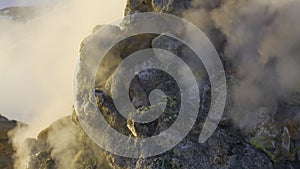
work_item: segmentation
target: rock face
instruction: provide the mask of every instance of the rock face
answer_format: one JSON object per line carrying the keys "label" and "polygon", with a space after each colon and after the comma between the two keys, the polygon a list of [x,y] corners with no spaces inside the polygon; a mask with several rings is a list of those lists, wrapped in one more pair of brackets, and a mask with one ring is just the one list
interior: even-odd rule
{"label": "rock face", "polygon": [[9,120],[5,117],[0,115],[0,168],[3,169],[12,169],[13,167],[13,161],[12,156],[14,153],[13,147],[9,141],[9,139],[8,132],[13,129],[17,125],[16,121],[11,121]]}
{"label": "rock face", "polygon": [[159,12],[175,14],[180,15],[183,11],[184,10],[190,7],[191,1],[192,0],[187,0],[183,1],[179,0],[128,0],[127,3],[125,11],[125,15],[133,14],[139,12]]}
{"label": "rock face", "polygon": [[[28,166],[29,169],[42,168],[47,168],[47,169],[68,167],[75,168],[126,168],[130,169],[137,168],[189,168],[193,169],[200,168],[270,168],[277,167],[268,158],[265,154],[245,142],[243,138],[239,135],[237,131],[228,125],[220,126],[210,139],[204,144],[198,143],[196,138],[192,134],[171,150],[159,156],[145,159],[134,160],[116,156],[106,152],[100,148],[92,141],[87,137],[78,124],[75,114],[71,116],[59,120],[53,124],[48,128],[40,133],[37,140],[32,141],[26,140],[31,143],[31,154]],[[56,139],[59,141],[64,140],[64,143],[54,143]],[[66,131],[68,131],[68,136],[66,139]]]}
{"label": "rock face", "polygon": [[[210,87],[206,72],[201,63],[189,63],[192,65],[197,66],[199,70],[195,75],[205,80],[198,82],[201,90],[201,105],[196,124],[186,138],[172,149],[160,155],[150,158],[130,159],[113,155],[98,147],[85,133],[79,124],[75,113],[71,116],[59,120],[40,133],[37,139],[27,139],[26,144],[29,149],[27,169],[43,168],[47,169],[58,168],[72,168],[76,169],[87,168],[133,168],[181,168],[185,169],[210,168],[257,168],[261,169],[278,168],[297,168],[298,162],[288,162],[297,160],[299,154],[299,115],[292,119],[285,117],[283,112],[294,106],[297,110],[299,103],[298,96],[290,101],[280,103],[277,110],[267,107],[263,107],[253,110],[252,116],[246,117],[252,122],[236,127],[229,116],[234,111],[232,100],[232,87],[240,82],[231,68],[231,61],[224,58],[224,48],[227,37],[214,25],[210,25],[205,31],[216,47],[223,61],[228,79],[228,100],[223,119],[211,138],[203,144],[198,143],[198,137],[209,108],[210,100]],[[145,124],[135,123],[124,118],[116,109],[111,97],[110,87],[115,77],[114,70],[119,63],[129,55],[139,50],[147,48],[156,48],[167,49],[183,59],[193,55],[184,45],[165,36],[148,34],[131,37],[121,42],[109,51],[101,64],[106,65],[104,70],[99,70],[97,75],[96,86],[97,105],[108,123],[118,132],[131,137],[147,137],[158,134],[168,128],[176,119],[180,103],[180,95],[173,79],[156,70],[147,70],[137,75],[130,86],[129,96],[135,106],[142,110],[149,105],[148,95],[151,90],[158,88],[168,92],[167,105],[167,111],[155,121]],[[188,0],[128,0],[124,15],[133,14],[139,12],[163,12],[181,16],[184,10],[200,7],[208,11],[220,6],[222,0],[207,0],[192,2]],[[81,69],[88,70],[89,63],[95,60],[89,57],[94,51],[93,46],[88,42],[93,41],[97,42],[96,48],[101,49],[106,43],[98,40],[95,32],[83,41],[81,49]],[[122,29],[116,26],[111,26],[110,38],[124,34],[131,29]],[[90,72],[83,70],[77,78],[83,81],[88,81],[83,77]],[[82,102],[87,110],[89,106],[88,99],[83,96]],[[128,21],[125,28],[129,28],[132,21]],[[101,26],[97,26],[93,32],[97,31]],[[79,87],[85,88],[79,83]],[[91,118],[95,117],[91,113]]]}

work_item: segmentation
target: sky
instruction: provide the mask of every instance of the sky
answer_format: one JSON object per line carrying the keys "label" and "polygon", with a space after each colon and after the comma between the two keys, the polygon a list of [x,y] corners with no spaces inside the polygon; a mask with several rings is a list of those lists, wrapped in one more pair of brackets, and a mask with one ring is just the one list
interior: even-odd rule
{"label": "sky", "polygon": [[[60,1],[58,0],[0,0],[0,9],[7,8],[5,7],[18,6],[49,6],[57,4]],[[67,1],[71,1],[69,0],[64,0]]]}

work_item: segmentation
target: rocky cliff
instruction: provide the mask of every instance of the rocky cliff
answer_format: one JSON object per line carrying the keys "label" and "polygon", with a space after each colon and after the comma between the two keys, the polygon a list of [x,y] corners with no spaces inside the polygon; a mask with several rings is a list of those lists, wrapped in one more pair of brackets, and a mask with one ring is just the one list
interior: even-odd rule
{"label": "rocky cliff", "polygon": [[[200,84],[202,101],[200,113],[196,124],[186,138],[172,149],[160,155],[149,158],[132,159],[116,156],[105,151],[96,145],[83,131],[74,112],[72,116],[66,117],[59,120],[40,133],[37,139],[27,139],[25,143],[27,160],[25,165],[27,169],[78,168],[78,169],[127,168],[184,168],[188,169],[199,168],[279,168],[299,168],[299,136],[300,132],[299,117],[300,100],[298,89],[292,88],[283,95],[261,84],[261,79],[268,79],[267,73],[262,77],[256,77],[255,82],[263,91],[258,90],[254,92],[263,92],[263,99],[251,102],[251,100],[236,99],[236,94],[246,82],[253,83],[252,79],[249,80],[245,74],[246,70],[250,70],[244,62],[243,56],[250,53],[258,57],[267,55],[261,51],[247,44],[237,45],[240,39],[235,38],[235,32],[244,31],[243,27],[234,32],[235,20],[240,23],[250,15],[248,10],[240,11],[247,2],[231,0],[226,2],[221,0],[128,0],[125,11],[125,15],[141,12],[147,12],[168,13],[187,18],[192,21],[206,33],[218,51],[226,71],[228,90],[227,103],[223,118],[217,129],[209,140],[202,144],[198,143],[198,139],[203,123],[208,111],[210,100],[210,87],[207,75],[200,62],[198,75],[206,79]],[[157,134],[170,126],[177,117],[176,111],[179,107],[180,99],[175,83],[171,78],[164,76],[162,72],[152,71],[145,71],[143,75],[135,78],[129,94],[132,100],[139,106],[149,104],[145,96],[154,88],[158,87],[170,92],[168,100],[167,111],[158,119],[153,122],[145,124],[134,123],[123,118],[114,107],[111,97],[110,88],[111,81],[114,77],[113,71],[118,63],[134,52],[146,48],[155,48],[168,49],[182,58],[186,57],[191,54],[184,45],[162,35],[146,34],[132,37],[121,42],[106,55],[102,63],[109,66],[104,70],[99,70],[96,83],[96,92],[98,106],[108,123],[121,133],[131,137],[145,137]],[[80,58],[83,69],[90,61],[89,55],[93,52],[89,45],[91,40],[98,41],[95,32],[102,26],[97,26],[94,30],[92,35],[84,40],[82,44]],[[259,23],[273,26],[272,21],[276,15],[262,7],[262,12],[269,17]],[[273,65],[278,62],[271,59],[263,63],[257,62],[267,72],[272,72]],[[126,30],[116,26],[112,26],[111,36],[117,36],[121,34],[126,34]],[[257,42],[251,38],[252,32],[247,35],[246,28],[244,34],[250,41]],[[106,43],[99,41],[97,49]],[[84,80],[84,74],[80,74],[77,78]],[[258,24],[251,18],[251,26]],[[125,27],[130,28],[130,20]],[[142,77],[152,77],[151,81]],[[254,62],[251,58],[247,63]],[[241,13],[242,17],[236,18]],[[233,48],[233,44],[239,46]],[[252,92],[247,94],[252,96]]]}
{"label": "rocky cliff", "polygon": [[13,157],[12,157],[15,152],[9,138],[8,132],[14,128],[16,127],[17,123],[18,122],[9,120],[5,117],[0,115],[0,155],[0,168],[6,169],[10,169],[13,168]]}

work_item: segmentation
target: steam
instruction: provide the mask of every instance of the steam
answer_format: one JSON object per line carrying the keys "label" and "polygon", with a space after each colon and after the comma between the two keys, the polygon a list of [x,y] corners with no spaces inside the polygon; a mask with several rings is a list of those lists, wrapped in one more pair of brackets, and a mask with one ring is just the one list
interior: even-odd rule
{"label": "steam", "polygon": [[[84,38],[90,34],[93,27],[98,24],[107,23],[113,19],[121,17],[124,5],[117,0],[105,1],[91,0],[87,2],[75,0],[58,3],[51,11],[26,23],[21,23],[7,20],[0,22],[0,75],[1,79],[0,88],[0,111],[11,118],[27,122],[30,126],[26,128],[15,129],[13,142],[17,150],[16,168],[24,168],[27,158],[28,151],[23,143],[25,138],[36,137],[37,133],[54,121],[62,116],[69,115],[71,111],[72,99],[71,87],[75,62],[78,55],[79,45]],[[237,83],[233,85],[233,99],[235,111],[230,115],[235,123],[241,127],[246,126],[253,115],[249,113],[262,107],[267,107],[275,113],[279,100],[300,91],[300,51],[299,47],[300,41],[300,23],[299,18],[300,1],[293,0],[196,0],[192,2],[192,8],[184,12],[183,17],[191,21],[203,30],[221,51],[221,56],[230,61],[230,65],[226,65],[227,69],[231,69],[232,77],[237,79]],[[60,165],[62,169],[69,163],[65,163],[75,153],[71,151],[61,155],[57,152],[68,143],[74,143],[74,138],[70,132],[74,129],[71,127],[64,130],[55,129],[48,141],[54,148],[54,156],[65,157]],[[56,139],[63,138],[59,136],[69,136],[67,140]],[[225,48],[221,49],[222,44],[226,39]]]}
{"label": "steam", "polygon": [[296,18],[299,14],[300,2],[295,0],[284,1],[280,0],[273,1],[269,0],[253,0],[249,1],[245,0],[227,0],[225,1],[217,0],[211,1],[194,1],[193,4],[194,9],[189,10],[185,12],[184,17],[196,24],[206,32],[213,42],[218,42],[222,41],[223,36],[212,35],[210,31],[216,28],[221,31],[226,38],[226,42],[224,50],[225,60],[232,62],[227,68],[233,72],[232,77],[237,79],[237,82],[232,89],[233,94],[234,110],[230,117],[241,127],[245,127],[251,120],[250,116],[255,116],[252,112],[262,107],[266,107],[273,112],[276,112],[278,102],[285,99],[295,92],[299,92],[300,78],[299,79],[300,67],[300,53],[299,46],[300,38],[299,19]]}
{"label": "steam", "polygon": [[[82,40],[91,33],[92,28],[97,24],[106,23],[114,19],[122,16],[123,4],[115,1],[110,2],[92,1],[88,3],[84,3],[80,1],[71,1],[64,3],[60,3],[50,12],[41,14],[41,16],[26,23],[16,22],[7,20],[0,23],[0,43],[1,47],[0,54],[0,75],[1,79],[0,90],[1,94],[0,99],[1,106],[0,111],[11,118],[19,120],[27,123],[31,123],[38,120],[41,125],[46,126],[54,120],[71,112],[72,100],[72,81],[75,62],[79,54],[79,46]],[[115,8],[117,12],[110,12],[110,8]]]}
{"label": "steam", "polygon": [[13,141],[14,145],[17,149],[17,154],[20,166],[14,166],[17,168],[24,168],[23,164],[27,160],[24,156],[24,149],[22,150],[24,139],[31,137],[35,138],[40,131],[48,126],[54,121],[64,116],[72,114],[72,84],[75,62],[78,57],[79,53],[80,44],[83,39],[90,34],[95,25],[108,23],[113,20],[119,18],[123,15],[124,3],[117,0],[104,1],[102,0],[89,0],[88,2],[79,0],[71,0],[57,3],[50,9],[46,9],[42,11],[33,19],[27,22],[18,22],[1,18],[0,23],[0,75],[1,79],[0,88],[0,112],[12,119],[24,122],[28,124],[28,128],[19,128],[15,130]]}

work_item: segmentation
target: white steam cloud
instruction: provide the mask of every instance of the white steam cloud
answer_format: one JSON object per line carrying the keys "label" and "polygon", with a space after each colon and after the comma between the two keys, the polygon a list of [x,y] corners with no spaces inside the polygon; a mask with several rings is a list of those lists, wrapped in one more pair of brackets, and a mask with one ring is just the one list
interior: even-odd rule
{"label": "white steam cloud", "polygon": [[105,0],[91,0],[87,1],[75,0],[70,1],[60,2],[55,4],[51,8],[44,11],[40,11],[33,19],[26,22],[19,22],[7,19],[0,18],[0,76],[1,80],[0,87],[0,113],[13,119],[29,124],[29,128],[16,130],[13,140],[14,145],[17,150],[16,158],[19,157],[15,167],[22,168],[24,163],[22,155],[25,151],[22,147],[25,139],[29,137],[36,137],[41,130],[47,127],[54,121],[64,116],[72,114],[72,85],[75,62],[79,55],[80,44],[84,38],[88,36],[96,25],[108,23],[113,20],[122,17],[125,4],[126,3],[118,0],[103,1]]}
{"label": "white steam cloud", "polygon": [[[57,5],[48,13],[26,23],[7,21],[0,22],[0,75],[1,79],[0,88],[0,112],[12,118],[28,122],[33,127],[21,132],[17,132],[14,143],[17,148],[21,148],[24,138],[35,137],[38,132],[55,120],[71,113],[72,99],[72,81],[75,62],[78,55],[79,45],[84,38],[91,33],[92,28],[98,24],[104,24],[114,19],[122,16],[125,2],[117,0],[103,1],[91,0],[87,1],[71,0]],[[300,91],[300,66],[300,51],[299,47],[300,41],[300,22],[299,18],[300,1],[295,0],[196,0],[192,2],[193,8],[184,12],[184,17],[200,27],[213,41],[218,42],[223,40],[224,36],[217,36],[213,29],[217,28],[224,35],[227,42],[224,48],[224,58],[230,60],[234,76],[237,80],[232,89],[235,110],[231,116],[240,127],[247,124],[253,114],[248,113],[263,107],[267,107],[271,109],[276,109],[276,105],[279,99]],[[49,142],[56,147],[60,147],[60,140],[50,139]],[[65,133],[57,133],[61,136]]]}
{"label": "white steam cloud", "polygon": [[262,107],[266,107],[275,114],[279,100],[285,100],[291,97],[291,95],[299,92],[300,80],[299,76],[300,72],[300,52],[299,48],[300,36],[299,17],[300,1],[294,0],[250,0],[196,0],[192,2],[193,8],[184,12],[184,17],[193,22],[210,36],[211,40],[217,43],[223,40],[224,36],[218,36],[211,30],[217,28],[225,37],[226,41],[224,48],[224,54],[225,62],[230,63],[230,67],[233,77],[237,79],[236,83],[233,86],[232,91],[234,106],[234,110],[231,116],[238,126],[243,127],[249,122],[255,120],[249,117],[256,117],[252,112]]}
{"label": "white steam cloud", "polygon": [[[26,22],[19,22],[0,18],[0,75],[1,79],[0,88],[0,112],[10,118],[27,123],[30,127],[16,129],[13,134],[13,144],[17,151],[15,155],[15,168],[24,168],[28,159],[27,149],[24,144],[25,139],[31,137],[35,138],[40,131],[47,127],[54,121],[64,116],[71,114],[73,101],[72,92],[72,86],[75,63],[79,55],[80,44],[84,38],[88,36],[96,25],[108,23],[123,16],[125,2],[117,0],[103,1],[105,0],[91,0],[87,1],[75,0],[66,1],[52,4],[51,9],[47,8],[40,10],[34,18]],[[63,140],[56,141],[50,140],[54,147]],[[68,138],[69,134],[68,131],[60,131]],[[25,2],[19,1],[21,7]]]}

